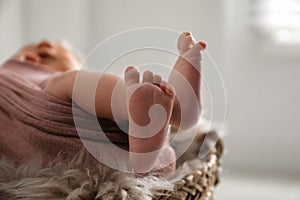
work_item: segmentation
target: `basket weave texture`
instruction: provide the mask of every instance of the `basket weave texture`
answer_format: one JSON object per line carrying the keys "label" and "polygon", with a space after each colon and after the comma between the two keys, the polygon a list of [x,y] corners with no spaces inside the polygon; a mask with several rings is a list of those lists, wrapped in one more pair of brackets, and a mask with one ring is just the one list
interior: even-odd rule
{"label": "basket weave texture", "polygon": [[[219,182],[220,166],[220,161],[223,151],[223,143],[221,139],[218,139],[215,146],[211,150],[207,156],[204,159],[196,158],[201,160],[201,164],[194,172],[186,174],[183,178],[175,183],[175,190],[169,191],[170,190],[161,191],[162,193],[161,195],[157,195],[154,199],[161,200],[213,200],[213,193],[216,186]],[[203,143],[204,140],[204,135],[201,139]]]}

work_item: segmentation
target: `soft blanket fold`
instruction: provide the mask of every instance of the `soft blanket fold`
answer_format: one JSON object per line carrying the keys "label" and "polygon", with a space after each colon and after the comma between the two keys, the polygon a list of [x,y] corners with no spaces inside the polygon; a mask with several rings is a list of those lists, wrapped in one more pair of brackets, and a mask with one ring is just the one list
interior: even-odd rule
{"label": "soft blanket fold", "polygon": [[[11,60],[0,67],[0,157],[4,156],[21,161],[31,159],[35,154],[39,154],[49,160],[54,159],[61,151],[67,157],[71,157],[84,147],[77,133],[79,129],[83,134],[80,135],[83,140],[89,140],[95,143],[100,143],[105,141],[106,136],[111,141],[124,149],[128,149],[128,139],[126,134],[116,126],[115,122],[104,119],[97,119],[102,127],[102,132],[91,122],[95,117],[84,111],[77,106],[73,104],[74,109],[72,111],[72,103],[63,101],[44,92],[43,89],[48,79],[57,73],[45,68],[44,66],[19,62]],[[76,119],[83,127],[76,127],[74,123],[73,111],[76,111]]]}

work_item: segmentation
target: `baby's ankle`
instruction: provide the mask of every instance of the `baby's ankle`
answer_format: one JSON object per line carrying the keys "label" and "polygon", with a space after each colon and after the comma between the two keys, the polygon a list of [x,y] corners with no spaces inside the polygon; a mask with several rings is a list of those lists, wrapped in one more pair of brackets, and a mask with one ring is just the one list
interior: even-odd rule
{"label": "baby's ankle", "polygon": [[201,110],[201,108],[200,107],[194,108],[196,107],[182,108],[181,107],[179,103],[176,98],[176,101],[175,99],[174,104],[170,121],[170,125],[171,125],[177,128],[183,129],[185,130],[190,128],[197,124],[200,118]]}

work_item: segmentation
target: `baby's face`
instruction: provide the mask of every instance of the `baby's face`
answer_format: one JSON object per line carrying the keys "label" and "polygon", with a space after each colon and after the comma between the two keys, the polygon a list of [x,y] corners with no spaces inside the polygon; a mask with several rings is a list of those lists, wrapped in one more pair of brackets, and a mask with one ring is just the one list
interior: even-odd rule
{"label": "baby's face", "polygon": [[31,44],[24,47],[18,51],[16,55],[13,56],[13,58],[23,62],[29,62],[42,64],[49,67],[50,68],[59,71],[66,71],[78,68],[78,67],[81,63],[80,59],[71,51],[60,44],[54,42],[46,41],[48,40],[44,40],[37,43]]}

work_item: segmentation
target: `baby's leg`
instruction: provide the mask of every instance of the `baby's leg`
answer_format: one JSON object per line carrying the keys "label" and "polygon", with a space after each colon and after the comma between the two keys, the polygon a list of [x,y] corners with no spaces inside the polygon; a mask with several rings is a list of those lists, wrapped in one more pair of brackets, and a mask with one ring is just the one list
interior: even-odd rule
{"label": "baby's leg", "polygon": [[[117,76],[110,74],[103,74],[91,72],[83,71],[68,71],[57,76],[51,79],[46,86],[44,90],[49,93],[56,97],[66,101],[74,102],[83,109],[92,114],[96,114],[98,117],[115,120],[128,120],[128,114],[126,104],[126,88],[125,83],[122,79]],[[77,90],[73,90],[75,86]]]}
{"label": "baby's leg", "polygon": [[[44,90],[57,97],[69,101],[75,101],[80,107],[93,114],[96,112],[97,116],[104,118],[116,120],[128,120],[128,114],[126,106],[126,87],[124,81],[115,75],[109,74],[103,74],[81,71],[68,71],[52,79]],[[205,49],[206,44],[202,42],[196,43],[190,33],[183,33],[179,38],[177,47],[180,53],[180,56],[175,64],[174,68],[169,77],[168,83],[174,87],[176,95],[176,99],[174,101],[174,107],[172,112],[171,123],[173,125],[182,128],[188,128],[195,124],[198,121],[200,113],[200,87],[201,77],[200,73],[201,69],[200,63],[201,59],[201,55],[200,51]],[[78,83],[76,86],[77,90],[76,95],[73,95],[73,89],[76,77],[79,72]],[[97,85],[92,90],[91,88],[98,80],[100,76],[101,78]]]}
{"label": "baby's leg", "polygon": [[[166,141],[167,133],[173,107],[174,95],[173,89],[164,81],[162,81],[160,76],[154,75],[148,71],[144,73],[142,84],[139,80],[139,73],[136,68],[131,67],[127,69],[125,74],[126,86],[124,81],[116,76],[108,74],[102,74],[80,71],[73,71],[67,72],[53,78],[47,85],[44,90],[54,96],[67,101],[73,101],[82,108],[91,113],[95,110],[98,117],[113,119],[129,119],[129,141],[130,161],[135,171],[143,173],[151,171],[155,165],[158,171],[156,161],[161,151],[165,152],[159,157],[163,157],[169,151],[169,157],[163,160],[175,161],[175,157],[170,150]],[[111,107],[112,96],[115,96],[114,105],[117,106],[113,109]],[[90,88],[98,81],[100,75],[101,78],[94,90]],[[170,169],[174,167],[174,163],[166,163]],[[74,84],[77,88],[78,94],[73,93]],[[95,105],[90,101],[95,96]],[[159,107],[163,108],[163,112],[159,112]],[[152,111],[150,108],[153,106]]]}
{"label": "baby's leg", "polygon": [[[139,79],[139,73],[137,69],[133,67],[128,67],[125,72],[125,78],[127,89],[127,96],[129,119],[129,138],[130,162],[135,171],[142,173],[148,172],[153,169],[154,166],[161,151],[166,152],[168,144],[166,143],[168,128],[169,125],[173,107],[174,96],[175,96],[173,89],[158,75],[154,75],[148,71],[144,72],[142,83]],[[169,160],[173,160],[176,158],[169,158]]]}
{"label": "baby's leg", "polygon": [[176,95],[176,98],[174,102],[174,106],[173,113],[171,121],[172,125],[185,129],[189,128],[197,123],[200,116],[201,107],[200,106],[200,93],[201,71],[201,53],[206,47],[206,43],[202,42],[195,42],[194,38],[192,37],[191,33],[186,32],[181,34],[178,40],[177,48],[178,48],[180,55],[175,64],[173,70],[169,76],[168,83],[174,87]]}

